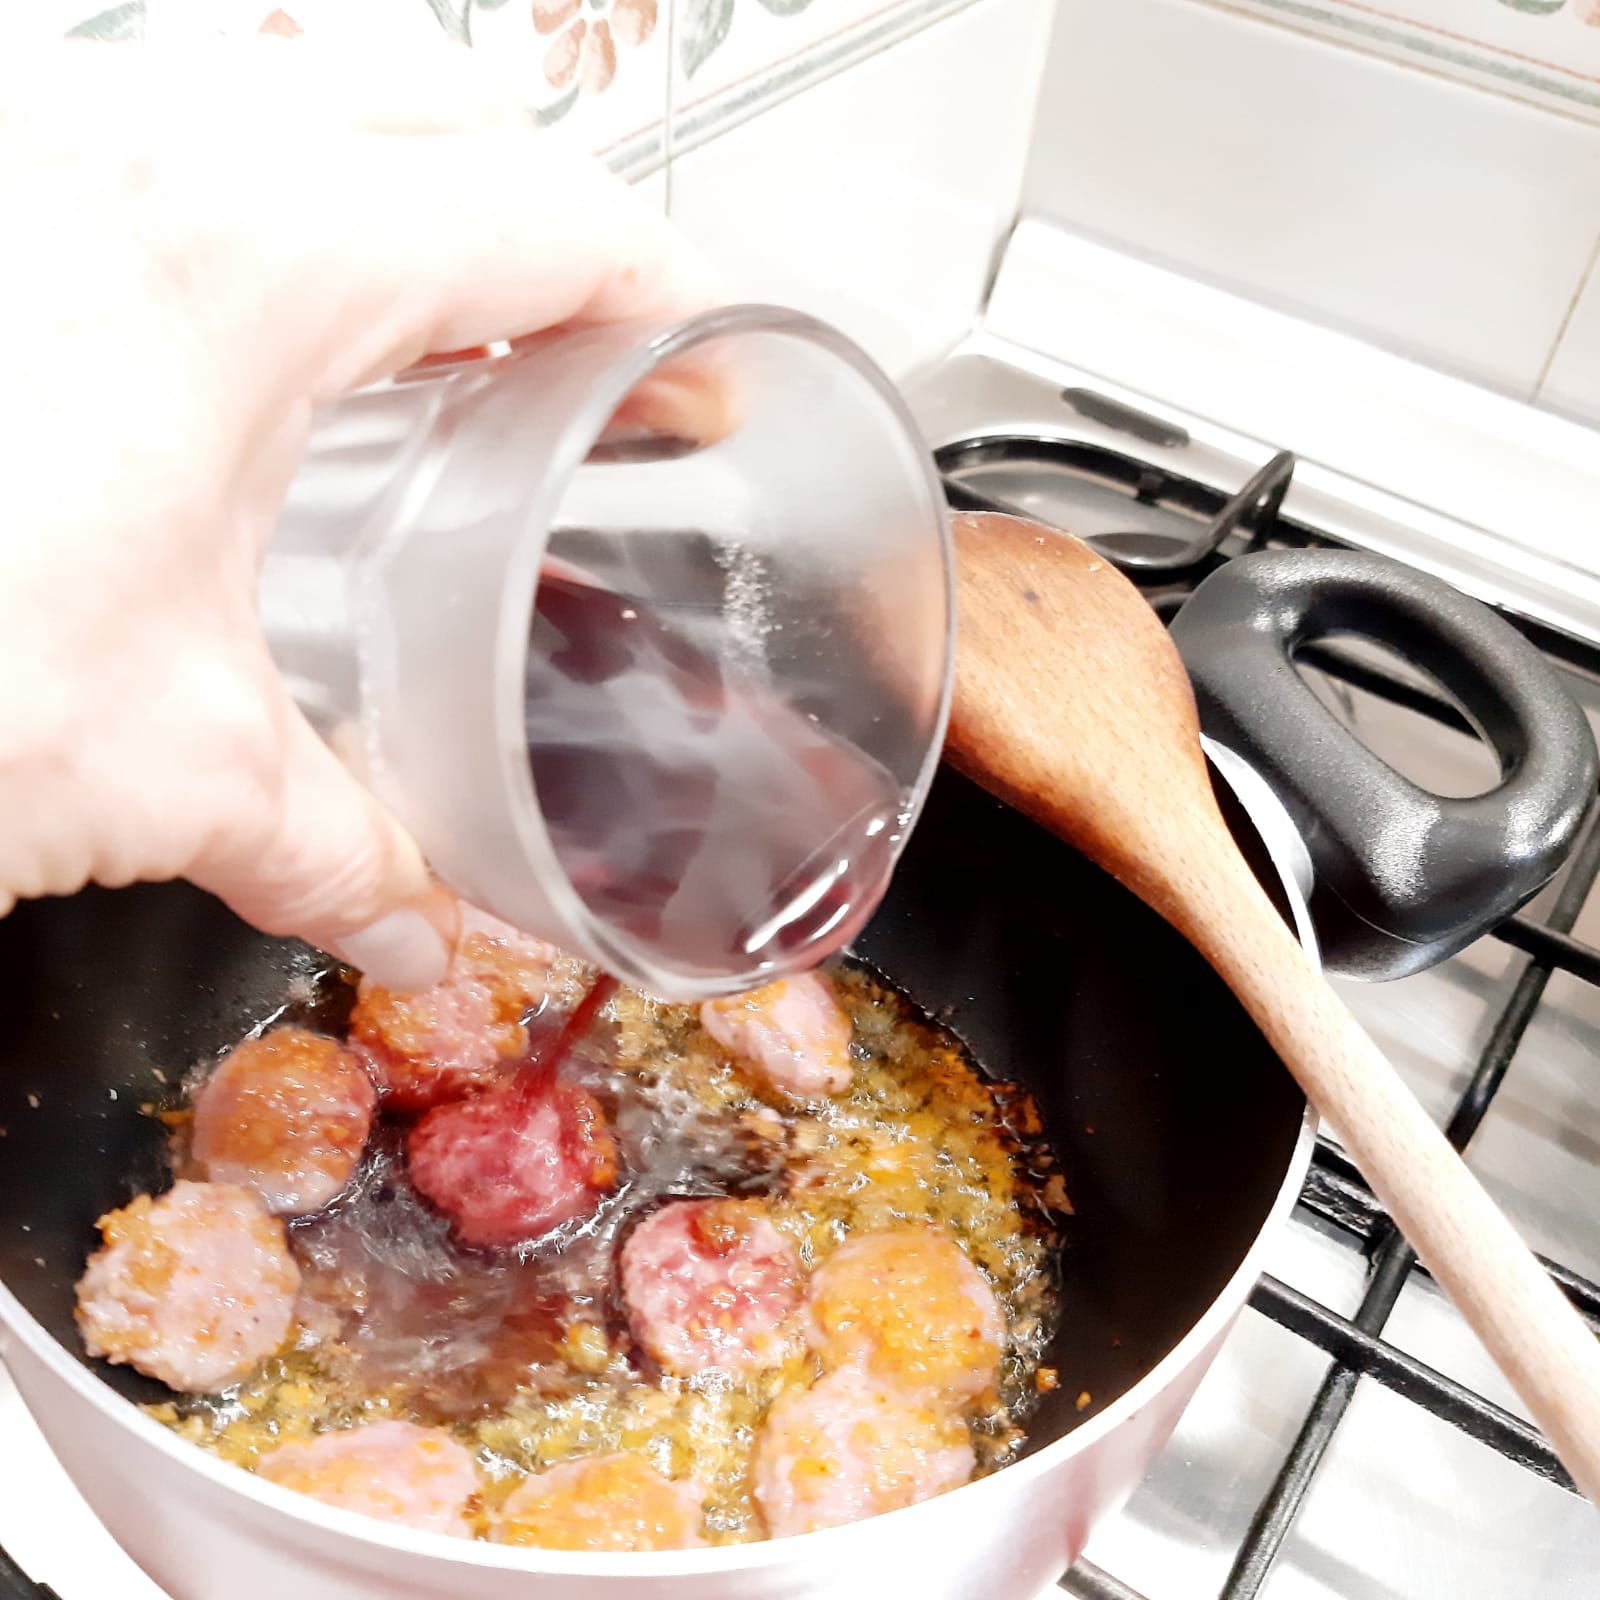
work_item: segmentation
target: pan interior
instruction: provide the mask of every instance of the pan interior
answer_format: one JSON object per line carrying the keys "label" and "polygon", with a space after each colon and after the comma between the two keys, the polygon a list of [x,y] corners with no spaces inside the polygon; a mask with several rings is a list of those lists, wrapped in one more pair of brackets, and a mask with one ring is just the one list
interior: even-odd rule
{"label": "pan interior", "polygon": [[[1061,1375],[1029,1424],[1029,1449],[1037,1449],[1117,1399],[1181,1341],[1232,1277],[1256,1238],[1283,1184],[1305,1113],[1305,1098],[1230,992],[1193,948],[1132,895],[1072,849],[957,775],[942,772],[883,909],[854,948],[957,1034],[990,1073],[1027,1084],[1038,1103],[1075,1212],[1065,1226],[1060,1327],[1046,1359]],[[1259,839],[1224,785],[1218,797],[1245,854],[1286,915],[1280,882]]]}
{"label": "pan interior", "polygon": [[[990,1072],[1028,1084],[1038,1100],[1074,1206],[1063,1254],[1063,1317],[1049,1361],[1061,1374],[1029,1430],[1035,1449],[1115,1400],[1179,1342],[1221,1290],[1254,1240],[1284,1179],[1304,1109],[1298,1090],[1229,993],[1193,950],[1129,894],[1072,850],[953,773],[942,771],[886,901],[854,952],[961,1038]],[[163,1082],[226,1047],[320,965],[305,947],[256,935],[211,899],[183,885],[158,885],[27,904],[0,923],[0,1278],[50,1333],[129,1399],[164,1398],[159,1385],[83,1357],[73,1321],[73,1285],[95,1240],[94,1219],[159,1177],[162,1131],[139,1107],[159,1097]]]}

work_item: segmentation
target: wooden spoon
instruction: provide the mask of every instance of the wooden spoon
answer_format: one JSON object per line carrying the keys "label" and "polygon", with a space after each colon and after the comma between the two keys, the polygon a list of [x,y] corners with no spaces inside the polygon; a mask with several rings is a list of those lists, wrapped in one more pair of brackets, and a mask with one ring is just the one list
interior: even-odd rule
{"label": "wooden spoon", "polygon": [[955,517],[959,622],[955,694],[945,754],[974,780],[1067,840],[1123,883],[1194,944],[1235,993],[1319,1112],[1337,1124],[1345,1146],[1412,1245],[1509,1378],[1585,1496],[1600,1504],[1600,1344],[1300,948],[1240,855],[1215,802],[1201,746],[1193,696],[1178,653],[1152,610],[1119,571],[1079,541],[1016,518],[980,514]]}

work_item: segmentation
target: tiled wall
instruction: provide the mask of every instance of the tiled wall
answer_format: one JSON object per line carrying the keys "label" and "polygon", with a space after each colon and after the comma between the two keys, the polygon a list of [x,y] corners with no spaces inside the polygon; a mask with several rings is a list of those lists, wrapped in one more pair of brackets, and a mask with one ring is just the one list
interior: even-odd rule
{"label": "tiled wall", "polygon": [[813,309],[857,336],[893,371],[902,373],[952,343],[975,315],[999,243],[1014,217],[1054,0],[281,0],[10,0],[9,23],[23,16],[32,30],[161,43],[228,33],[341,34],[377,44],[406,32],[443,32],[489,55],[515,82],[548,137],[603,156],[715,252],[738,292]]}
{"label": "tiled wall", "polygon": [[1020,201],[1096,238],[1588,421],[1600,419],[1600,0],[281,0],[9,0],[4,21],[37,31],[163,42],[223,33],[345,34],[366,42],[443,33],[485,53],[516,82],[547,137],[602,155],[717,253],[740,293],[798,303],[843,325],[900,374],[946,347],[969,322]]}
{"label": "tiled wall", "polygon": [[1584,420],[1600,418],[1600,0],[1060,0],[1024,203],[1093,237]]}
{"label": "tiled wall", "polygon": [[1313,34],[1548,107],[1600,120],[1600,0],[1231,0],[1232,8],[1252,12]]}

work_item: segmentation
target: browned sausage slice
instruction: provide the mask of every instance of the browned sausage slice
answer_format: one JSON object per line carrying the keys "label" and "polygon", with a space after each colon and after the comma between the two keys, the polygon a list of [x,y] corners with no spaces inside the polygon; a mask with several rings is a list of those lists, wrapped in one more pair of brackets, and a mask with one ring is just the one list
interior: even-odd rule
{"label": "browned sausage slice", "polygon": [[949,1233],[935,1226],[907,1226],[858,1236],[842,1245],[814,1272],[809,1293],[809,1342],[826,1367],[861,1366],[878,1381],[963,1404],[994,1383],[1006,1333],[1004,1314],[990,1285]]}
{"label": "browned sausage slice", "polygon": [[665,1479],[638,1455],[614,1454],[560,1464],[526,1479],[505,1502],[491,1535],[498,1542],[551,1549],[597,1551],[645,1551],[695,1548],[703,1545],[701,1499],[690,1484]]}
{"label": "browned sausage slice", "polygon": [[211,1181],[254,1188],[269,1209],[282,1214],[303,1214],[324,1208],[347,1186],[363,1154],[377,1097],[371,1081],[355,1057],[332,1039],[290,1026],[241,1042],[220,1062],[202,1086],[194,1104],[192,1155]]}
{"label": "browned sausage slice", "polygon": [[744,995],[704,1002],[699,1012],[702,1025],[746,1070],[776,1088],[806,1100],[844,1092],[851,1083],[851,1025],[827,979],[814,972],[779,981]]}
{"label": "browned sausage slice", "polygon": [[587,971],[580,964],[548,944],[521,933],[474,908],[462,906],[463,932],[446,979],[433,989],[416,995],[398,995],[362,981],[351,1019],[351,1044],[363,1055],[393,1110],[420,1111],[500,1080],[508,1062],[522,1055],[529,1044],[523,1016],[541,1008],[570,1009],[582,992]]}

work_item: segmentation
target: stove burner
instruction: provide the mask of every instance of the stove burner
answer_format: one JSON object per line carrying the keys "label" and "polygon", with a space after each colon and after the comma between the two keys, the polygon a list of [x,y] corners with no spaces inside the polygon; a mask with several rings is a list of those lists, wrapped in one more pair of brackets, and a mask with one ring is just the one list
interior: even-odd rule
{"label": "stove burner", "polygon": [[[1055,525],[1040,503],[1055,482],[1070,487],[1076,500],[1093,494],[1100,514],[1114,519],[1117,502],[1154,510],[1157,526],[1140,529],[1085,529],[1078,535],[1119,568],[1133,575],[1183,574],[1208,562],[1232,535],[1261,540],[1273,531],[1296,464],[1291,452],[1279,452],[1231,497],[1164,469],[1108,449],[1044,436],[998,433],[962,439],[936,450],[935,456],[950,503],[959,509],[1017,516]],[[987,482],[1018,484],[1035,504],[1025,504],[979,486]],[[1183,539],[1182,523],[1204,519],[1200,529]]]}

